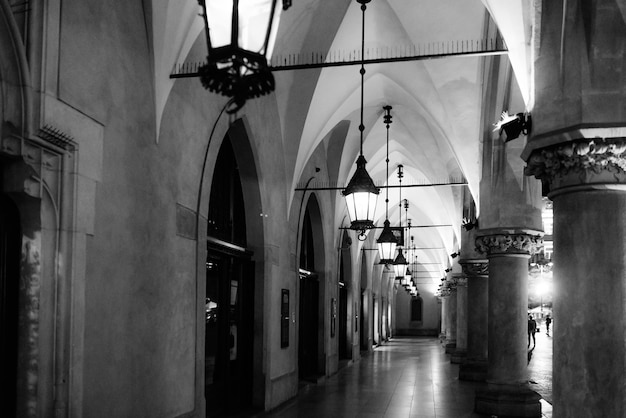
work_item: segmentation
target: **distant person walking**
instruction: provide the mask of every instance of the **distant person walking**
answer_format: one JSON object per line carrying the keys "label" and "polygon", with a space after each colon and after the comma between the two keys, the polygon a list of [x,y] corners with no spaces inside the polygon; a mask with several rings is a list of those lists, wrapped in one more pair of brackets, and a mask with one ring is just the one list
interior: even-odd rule
{"label": "distant person walking", "polygon": [[536,344],[535,336],[537,325],[536,321],[533,318],[531,314],[529,314],[528,317],[528,347],[530,347],[531,336],[532,337],[533,345],[534,348]]}
{"label": "distant person walking", "polygon": [[549,335],[550,331],[550,326],[552,322],[552,319],[549,313],[546,317],[545,321],[546,325],[546,334]]}

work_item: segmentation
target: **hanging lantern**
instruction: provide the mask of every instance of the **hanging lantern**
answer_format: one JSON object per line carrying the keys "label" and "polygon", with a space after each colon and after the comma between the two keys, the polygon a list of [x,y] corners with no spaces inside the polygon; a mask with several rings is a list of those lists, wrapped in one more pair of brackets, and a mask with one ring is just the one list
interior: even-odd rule
{"label": "hanging lantern", "polygon": [[393,262],[393,256],[394,256],[397,244],[397,239],[392,230],[388,218],[384,223],[383,229],[377,241],[379,253],[380,263],[389,264]]}
{"label": "hanging lantern", "polygon": [[[232,98],[232,103],[226,112],[234,113],[244,105],[246,100],[268,94],[275,90],[275,81],[267,62],[267,55],[271,39],[276,34],[272,24],[280,12],[276,10],[277,0],[199,0],[204,21],[208,52],[206,64],[199,68],[200,78],[203,86],[210,91]],[[283,11],[290,7],[291,0],[283,0],[282,5]]]}
{"label": "hanging lantern", "polygon": [[393,262],[393,257],[397,244],[397,239],[390,227],[390,223],[388,217],[389,189],[388,185],[389,169],[389,126],[392,122],[390,112],[392,107],[388,105],[383,107],[385,111],[384,122],[386,125],[387,132],[386,141],[387,146],[386,157],[386,197],[385,201],[386,205],[386,218],[382,232],[377,240],[379,252],[380,263],[388,264]]}
{"label": "hanging lantern", "polygon": [[357,167],[355,173],[342,193],[345,197],[351,222],[351,229],[360,231],[358,238],[362,241],[366,239],[365,232],[367,230],[373,228],[375,211],[378,196],[380,189],[376,187],[365,167],[367,161],[363,155],[363,133],[365,129],[363,116],[364,100],[365,59],[364,52],[365,26],[365,18],[366,4],[371,0],[356,0],[361,4],[362,18],[361,43],[361,63],[360,76],[361,80],[360,121],[359,129],[360,133],[360,154],[356,161]]}
{"label": "hanging lantern", "polygon": [[342,193],[345,198],[351,223],[351,229],[360,231],[362,237],[367,229],[371,229],[374,225],[374,216],[378,195],[380,191],[375,185],[365,168],[366,161],[362,153],[357,160],[357,168],[347,187]]}
{"label": "hanging lantern", "polygon": [[403,254],[401,246],[399,249],[398,247],[398,254],[394,260],[393,263],[394,270],[396,275],[396,277],[404,277],[408,263]]}

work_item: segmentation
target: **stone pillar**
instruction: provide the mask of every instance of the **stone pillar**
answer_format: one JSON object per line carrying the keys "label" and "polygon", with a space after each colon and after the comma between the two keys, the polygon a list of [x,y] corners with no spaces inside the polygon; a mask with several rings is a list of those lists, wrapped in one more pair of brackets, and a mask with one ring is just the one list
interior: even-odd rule
{"label": "stone pillar", "polygon": [[467,335],[468,325],[467,316],[468,308],[467,277],[458,277],[456,279],[457,287],[456,285],[457,295],[457,312],[456,319],[457,317],[456,338],[456,347],[451,357],[451,362],[455,364],[460,364],[465,360],[467,353]]}
{"label": "stone pillar", "polygon": [[488,318],[487,314],[488,306],[488,263],[486,259],[482,260],[461,260],[463,271],[467,278],[467,291],[468,295],[467,320],[468,324],[467,333],[467,351],[466,360],[461,364],[459,374],[459,379],[473,381],[485,381],[487,374],[488,332]]}
{"label": "stone pillar", "polygon": [[447,327],[448,311],[448,294],[444,291],[442,291],[440,296],[441,304],[441,326],[440,337],[440,341],[445,347],[446,331]]}
{"label": "stone pillar", "polygon": [[528,172],[543,179],[553,202],[554,224],[554,238],[553,277],[554,283],[553,318],[553,408],[555,416],[564,417],[626,416],[626,310],[625,297],[626,260],[624,256],[626,245],[626,139],[626,129],[621,128],[621,138],[599,139],[583,139],[546,148],[530,156]]}
{"label": "stone pillar", "polygon": [[541,417],[540,396],[529,388],[527,378],[527,349],[528,259],[541,243],[541,235],[534,230],[482,230],[476,243],[482,252],[487,254],[489,263],[488,298],[488,352],[487,389],[476,392],[476,412],[490,415],[516,417]]}
{"label": "stone pillar", "polygon": [[544,0],[541,5],[541,40],[535,63],[535,100],[532,135],[521,157],[527,162],[526,174],[542,179],[544,192],[553,202],[554,230],[553,284],[554,288],[553,313],[553,414],[558,417],[626,417],[626,267],[626,89],[626,42],[625,7],[623,1],[556,2]]}
{"label": "stone pillar", "polygon": [[439,341],[442,342],[445,335],[445,332],[443,326],[444,326],[443,315],[443,299],[439,293],[436,294],[438,307],[439,321]]}
{"label": "stone pillar", "polygon": [[445,346],[445,353],[451,353],[455,350],[457,337],[456,333],[457,329],[457,298],[456,279],[447,279],[448,289],[449,287],[449,293],[447,307],[447,322]]}

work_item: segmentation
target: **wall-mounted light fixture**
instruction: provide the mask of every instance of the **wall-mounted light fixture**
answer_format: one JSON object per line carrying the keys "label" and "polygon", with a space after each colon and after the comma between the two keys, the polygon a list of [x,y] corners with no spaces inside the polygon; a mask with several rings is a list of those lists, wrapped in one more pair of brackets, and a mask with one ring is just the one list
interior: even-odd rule
{"label": "wall-mounted light fixture", "polygon": [[494,132],[499,130],[500,136],[504,130],[505,135],[504,142],[508,142],[519,137],[520,132],[527,136],[530,132],[532,124],[531,115],[528,113],[518,113],[514,115],[509,115],[507,111],[502,112],[500,120],[494,124],[495,127]]}
{"label": "wall-mounted light fixture", "polygon": [[476,227],[477,229],[478,225],[478,220],[472,220],[468,218],[463,218],[462,221],[462,227],[467,231],[469,231]]}
{"label": "wall-mounted light fixture", "polygon": [[[266,54],[268,50],[274,19],[277,14],[276,7],[278,0],[268,0],[257,4],[239,8],[239,0],[228,2],[212,1],[207,8],[207,0],[199,0],[205,27],[205,33],[208,51],[207,62],[199,68],[199,74],[203,86],[210,91],[232,98],[232,104],[226,109],[227,113],[234,113],[242,107],[248,99],[265,95],[275,90],[275,80],[268,66]],[[242,45],[242,34],[246,34],[246,39],[263,41],[255,50],[245,49]],[[221,26],[230,26],[230,33],[223,34],[215,29]],[[282,5],[283,10],[289,9],[292,0],[283,0]]]}
{"label": "wall-mounted light fixture", "polygon": [[356,162],[357,168],[353,176],[345,189],[342,193],[345,197],[348,209],[348,213],[351,220],[351,229],[359,231],[358,239],[363,242],[366,238],[365,232],[374,226],[374,214],[378,196],[380,189],[376,187],[365,167],[367,162],[363,154],[363,133],[365,128],[363,121],[364,93],[365,60],[364,56],[365,34],[365,16],[366,4],[372,0],[355,0],[361,4],[362,16],[361,51],[361,67],[360,72],[361,76],[360,123],[359,127],[360,135],[360,154]]}

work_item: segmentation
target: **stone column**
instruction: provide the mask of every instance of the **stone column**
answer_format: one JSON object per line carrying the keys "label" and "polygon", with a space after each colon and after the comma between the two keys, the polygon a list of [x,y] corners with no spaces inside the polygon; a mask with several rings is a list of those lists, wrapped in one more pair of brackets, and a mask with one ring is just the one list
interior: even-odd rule
{"label": "stone column", "polygon": [[543,179],[553,202],[554,224],[554,238],[553,277],[554,283],[553,318],[553,404],[555,416],[566,417],[626,416],[626,285],[626,139],[626,129],[620,129],[621,138],[597,139],[582,139],[546,148],[530,156],[528,172]]}
{"label": "stone column", "polygon": [[448,293],[442,290],[440,295],[441,305],[441,326],[440,337],[440,341],[445,347],[446,331],[447,327],[448,311]]}
{"label": "stone column", "polygon": [[439,318],[439,341],[442,342],[445,335],[444,327],[443,312],[443,299],[439,293],[436,294],[437,299]]}
{"label": "stone column", "polygon": [[541,243],[541,235],[535,231],[498,229],[500,230],[482,230],[476,243],[482,253],[486,253],[489,261],[488,302],[488,352],[487,389],[476,392],[476,412],[491,415],[517,417],[541,417],[540,396],[529,388],[527,378],[527,349],[528,259]]}
{"label": "stone column", "polygon": [[457,337],[456,333],[457,329],[457,298],[456,279],[447,279],[447,285],[449,289],[449,293],[447,307],[447,319],[446,338],[444,347],[447,354],[451,353],[455,350]]}
{"label": "stone column", "polygon": [[467,339],[468,323],[467,318],[468,306],[467,277],[460,277],[456,278],[457,302],[457,312],[456,343],[456,347],[451,357],[451,362],[455,364],[460,364],[465,360],[467,353]]}
{"label": "stone column", "polygon": [[553,414],[558,417],[626,417],[626,215],[626,46],[625,6],[623,1],[556,2],[544,0],[541,5],[541,40],[535,63],[535,100],[532,135],[521,157],[527,162],[526,174],[542,179],[544,192],[553,202],[554,230],[553,284],[554,288],[553,313]]}
{"label": "stone column", "polygon": [[467,336],[467,353],[465,361],[461,364],[459,372],[459,379],[473,381],[485,381],[487,374],[488,336],[488,318],[487,314],[488,306],[488,263],[486,259],[479,260],[461,260],[463,271],[467,278],[468,305],[467,312],[468,321]]}

